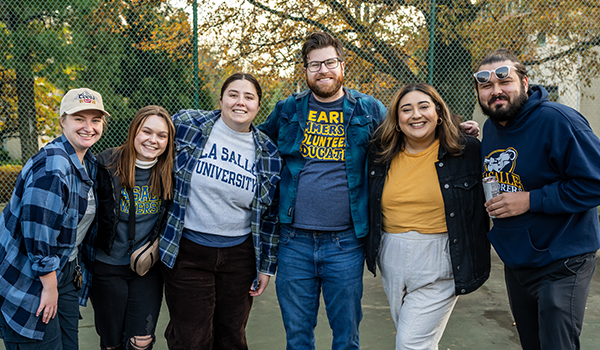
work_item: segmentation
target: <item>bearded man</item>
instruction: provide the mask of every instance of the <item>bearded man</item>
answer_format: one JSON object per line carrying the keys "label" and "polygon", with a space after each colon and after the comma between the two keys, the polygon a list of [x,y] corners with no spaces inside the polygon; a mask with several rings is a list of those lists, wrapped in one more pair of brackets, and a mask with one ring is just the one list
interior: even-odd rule
{"label": "bearded man", "polygon": [[505,265],[505,277],[510,304],[523,349],[579,349],[585,307],[596,262],[596,252],[600,247],[600,234],[597,207],[600,203],[600,141],[585,118],[575,110],[562,104],[549,102],[547,92],[542,86],[531,85],[524,66],[513,53],[501,48],[484,58],[474,75],[479,104],[488,118],[483,127],[482,154],[484,158],[483,177],[496,176],[502,193],[484,204],[495,225],[487,236]]}
{"label": "bearded man", "polygon": [[[332,350],[360,349],[359,326],[362,316],[361,302],[363,286],[364,253],[362,239],[368,232],[368,201],[366,165],[367,148],[373,133],[386,116],[387,111],[384,105],[373,97],[343,86],[345,66],[343,45],[338,39],[325,32],[315,32],[308,35],[301,49],[305,77],[308,89],[278,102],[266,121],[258,127],[275,141],[284,161],[279,188],[279,220],[281,224],[276,290],[286,334],[288,350],[315,350],[315,330],[321,293],[323,297],[329,323],[333,333]],[[479,125],[471,120],[460,124],[466,133],[477,136]]]}
{"label": "bearded man", "polygon": [[277,272],[275,284],[287,338],[287,349],[315,349],[314,329],[316,325],[320,296],[322,292],[333,336],[332,349],[359,349],[359,326],[362,316],[361,308],[363,265],[364,259],[361,239],[368,231],[367,188],[365,165],[368,144],[373,132],[386,115],[386,108],[381,102],[368,95],[343,87],[345,63],[343,46],[340,41],[327,33],[318,32],[309,34],[301,50],[308,90],[279,101],[269,117],[259,128],[276,142],[284,162],[279,189],[280,193],[279,216],[281,227]]}

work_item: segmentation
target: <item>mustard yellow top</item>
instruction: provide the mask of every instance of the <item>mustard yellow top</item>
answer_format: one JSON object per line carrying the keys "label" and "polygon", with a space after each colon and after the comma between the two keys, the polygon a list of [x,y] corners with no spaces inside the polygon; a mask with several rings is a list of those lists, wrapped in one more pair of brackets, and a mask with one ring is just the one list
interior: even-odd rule
{"label": "mustard yellow top", "polygon": [[420,233],[442,233],[447,232],[444,204],[435,165],[439,149],[439,140],[436,140],[428,149],[416,154],[411,154],[404,151],[399,153],[391,162],[383,190],[381,203],[383,218],[383,230],[390,233],[400,233],[410,231],[416,231]]}

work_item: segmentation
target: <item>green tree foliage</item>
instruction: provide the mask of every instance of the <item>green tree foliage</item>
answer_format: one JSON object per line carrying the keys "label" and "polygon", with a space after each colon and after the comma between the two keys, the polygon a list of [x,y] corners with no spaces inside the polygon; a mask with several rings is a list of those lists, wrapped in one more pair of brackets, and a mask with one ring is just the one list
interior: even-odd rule
{"label": "green tree foliage", "polygon": [[[0,138],[19,135],[21,142],[24,162],[38,150],[38,135],[53,137],[59,132],[58,113],[61,95],[70,88],[88,87],[101,93],[107,110],[111,113],[108,129],[92,150],[96,152],[119,145],[124,141],[131,118],[139,108],[152,104],[164,106],[171,113],[193,106],[192,61],[191,30],[187,14],[180,9],[176,9],[166,0],[50,0],[40,1],[0,0]],[[210,89],[206,88],[201,91],[201,107],[213,108],[214,102]]]}
{"label": "green tree foliage", "polygon": [[[83,24],[88,27],[85,31],[93,42],[88,51],[90,63],[83,75],[110,89],[109,98],[104,99],[115,104],[110,106],[112,115],[108,130],[100,141],[94,146],[93,151],[98,152],[108,147],[115,147],[125,140],[130,121],[138,109],[151,104],[163,106],[172,114],[184,109],[193,108],[192,45],[192,35],[188,16],[183,10],[174,8],[167,0],[106,0],[100,4],[89,19]],[[200,94],[202,103],[200,108],[212,108],[212,95],[207,89],[201,89]]]}
{"label": "green tree foliage", "polygon": [[[455,112],[467,116],[472,115],[475,102],[471,74],[477,61],[491,50],[504,46],[511,49],[531,66],[545,65],[554,69],[555,76],[550,79],[577,79],[585,84],[598,75],[600,58],[589,48],[600,45],[600,7],[596,1],[581,0],[437,0],[433,17],[431,0],[233,0],[212,6],[212,0],[199,0],[199,8],[214,8],[203,15],[199,32],[205,37],[204,46],[216,52],[222,52],[220,59],[229,62],[242,62],[252,66],[255,71],[265,73],[265,78],[277,81],[287,79],[289,87],[298,88],[303,80],[299,50],[307,34],[317,30],[331,33],[342,41],[346,49],[346,85],[372,94],[385,101],[403,84],[418,81],[427,81],[429,73],[430,26],[435,20],[432,81]],[[541,37],[545,38],[544,45],[539,41]]]}
{"label": "green tree foliage", "polygon": [[82,66],[81,45],[77,45],[73,40],[70,24],[88,12],[95,1],[40,0],[36,1],[11,1],[1,0],[0,5],[0,67],[14,71],[14,87],[17,97],[16,101],[18,118],[18,132],[21,142],[22,158],[24,162],[38,151],[38,120],[43,117],[36,108],[36,78],[46,78],[50,81],[68,80],[76,70]]}
{"label": "green tree foliage", "polygon": [[[36,118],[36,127],[46,138],[41,141],[56,137],[60,133],[57,107],[60,103],[62,92],[45,78],[40,77],[36,77],[34,83],[34,87]],[[0,145],[4,145],[7,139],[13,138],[19,136],[16,86],[17,86],[15,71],[6,69],[0,68]],[[0,150],[0,163],[11,161],[8,152]]]}

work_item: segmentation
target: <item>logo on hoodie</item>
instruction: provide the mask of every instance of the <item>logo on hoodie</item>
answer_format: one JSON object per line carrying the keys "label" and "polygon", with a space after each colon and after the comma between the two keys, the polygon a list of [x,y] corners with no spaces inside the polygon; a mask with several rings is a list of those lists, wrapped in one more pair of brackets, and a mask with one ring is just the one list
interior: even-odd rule
{"label": "logo on hoodie", "polygon": [[514,173],[518,156],[518,152],[514,148],[510,147],[511,148],[495,150],[489,153],[484,159],[484,165],[485,171],[482,177],[496,176],[499,184],[501,192],[514,192],[523,191],[524,189],[519,176]]}

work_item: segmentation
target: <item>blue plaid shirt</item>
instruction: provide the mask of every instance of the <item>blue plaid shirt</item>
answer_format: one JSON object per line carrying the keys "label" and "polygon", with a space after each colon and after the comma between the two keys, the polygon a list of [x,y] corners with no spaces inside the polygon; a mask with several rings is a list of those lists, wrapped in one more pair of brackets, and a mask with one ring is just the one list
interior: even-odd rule
{"label": "blue plaid shirt", "polygon": [[[221,111],[184,110],[173,116],[173,121],[176,129],[175,140],[176,152],[174,166],[175,187],[173,204],[169,210],[166,228],[160,240],[160,252],[162,261],[169,267],[173,268],[179,249],[179,243],[182,236],[186,207],[188,199],[192,173],[200,158],[215,122],[221,115]],[[275,197],[276,186],[280,179],[280,174],[282,167],[282,161],[275,145],[267,136],[252,125],[255,147],[255,162],[257,173],[257,189],[252,204],[251,227],[256,259],[257,271],[264,274],[274,275],[276,268],[276,259],[279,240],[276,195]]]}
{"label": "blue plaid shirt", "polygon": [[[2,313],[10,327],[24,337],[41,340],[44,334],[46,325],[35,314],[40,302],[42,285],[39,277],[55,271],[59,282],[62,278],[63,270],[76,244],[77,226],[86,211],[89,191],[96,173],[97,163],[95,158],[89,150],[85,156],[86,172],[74,149],[64,135],[43,148],[27,162],[18,176],[12,197],[0,216],[0,301]],[[86,305],[91,277],[89,269],[94,256],[95,225],[93,225],[83,244],[81,265],[83,274],[83,286],[80,292],[80,305]]]}

